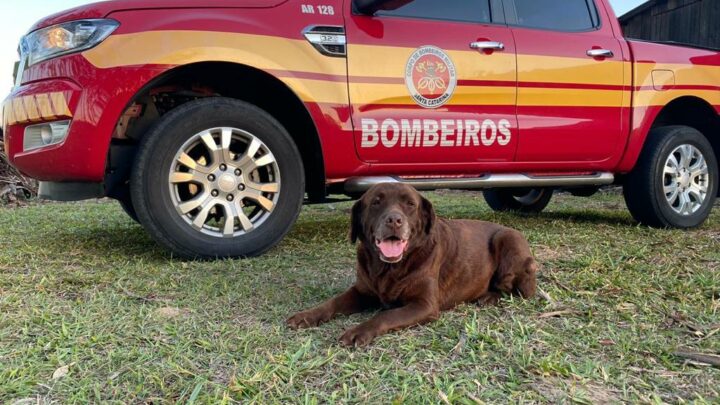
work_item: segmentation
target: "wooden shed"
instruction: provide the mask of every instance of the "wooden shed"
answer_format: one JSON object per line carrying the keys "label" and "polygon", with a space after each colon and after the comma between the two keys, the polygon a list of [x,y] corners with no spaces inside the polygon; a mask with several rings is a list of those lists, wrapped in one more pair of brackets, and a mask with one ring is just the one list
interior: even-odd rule
{"label": "wooden shed", "polygon": [[669,41],[711,48],[720,49],[720,0],[650,0],[620,17],[620,22],[624,30],[625,37],[630,38],[655,41]]}

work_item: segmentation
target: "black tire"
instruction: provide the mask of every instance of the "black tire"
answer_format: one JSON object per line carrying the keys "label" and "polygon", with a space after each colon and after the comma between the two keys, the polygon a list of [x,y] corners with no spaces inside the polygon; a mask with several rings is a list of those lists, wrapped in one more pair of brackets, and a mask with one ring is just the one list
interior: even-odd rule
{"label": "black tire", "polygon": [[123,210],[131,219],[137,223],[140,223],[136,212],[131,199],[129,195],[126,198],[118,199],[117,200]]}
{"label": "black tire", "polygon": [[[301,156],[293,140],[283,126],[265,111],[245,102],[224,98],[208,98],[187,103],[173,110],[163,117],[142,140],[132,173],[130,185],[132,201],[142,225],[157,242],[181,258],[204,259],[250,257],[260,255],[278,244],[295,223],[301,209],[305,190],[305,180]],[[180,194],[175,183],[170,181],[172,171],[184,170],[176,157],[191,142],[206,131],[219,128],[231,128],[235,131],[250,134],[250,139],[259,140],[262,146],[252,157],[252,163],[260,162],[265,155],[270,155],[279,190],[275,191],[273,208],[262,213],[264,220],[248,231],[243,224],[238,232],[232,231],[237,225],[231,226],[231,233],[223,238],[209,232],[204,218],[200,229],[194,227],[188,217],[176,202]],[[212,166],[219,170],[235,171],[237,183],[231,183],[233,187],[250,190],[249,176],[255,176],[264,164],[246,170],[255,174],[239,174],[241,155],[252,148],[248,141],[245,152],[233,152],[232,160],[221,159],[229,164],[220,166],[208,159],[206,169]],[[230,193],[237,193],[236,203],[242,210],[246,202],[235,189],[227,187],[220,196],[212,195],[213,204],[224,197],[231,201]],[[200,183],[196,196],[209,197],[207,188],[213,188],[222,181],[218,178],[215,184]],[[241,223],[238,217],[233,217],[233,223]],[[246,220],[255,214],[247,214]],[[204,205],[198,211],[206,210]],[[226,174],[217,177],[225,178]]]}
{"label": "black tire", "polygon": [[578,197],[591,197],[598,193],[601,187],[595,186],[587,186],[585,187],[579,187],[567,189],[573,196]]}
{"label": "black tire", "polygon": [[483,195],[486,202],[494,211],[503,212],[514,212],[528,214],[534,214],[542,212],[548,205],[552,197],[554,190],[550,188],[500,188],[498,189],[488,189],[483,191]]}
{"label": "black tire", "polygon": [[[690,127],[682,126],[668,126],[654,129],[650,132],[643,150],[635,167],[627,176],[623,187],[626,204],[633,217],[639,222],[652,227],[667,228],[671,227],[684,229],[698,227],[706,220],[710,213],[718,191],[718,167],[716,158],[711,145],[702,133]],[[665,166],[672,155],[682,145],[690,145],[702,155],[707,165],[708,178],[687,176],[679,178],[665,173]],[[671,185],[676,182],[686,187],[692,187],[695,182],[706,184],[707,193],[701,204],[699,199],[693,200],[697,206],[696,211],[682,214],[676,211],[680,204],[672,204],[668,198],[672,198],[672,192],[667,199],[664,190],[666,184]],[[698,160],[692,160],[689,164]]]}

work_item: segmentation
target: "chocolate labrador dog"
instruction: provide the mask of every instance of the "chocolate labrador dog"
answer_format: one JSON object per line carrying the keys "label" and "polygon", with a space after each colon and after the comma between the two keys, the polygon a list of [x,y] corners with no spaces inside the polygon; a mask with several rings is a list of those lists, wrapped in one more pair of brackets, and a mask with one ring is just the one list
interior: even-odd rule
{"label": "chocolate labrador dog", "polygon": [[353,206],[350,236],[353,243],[357,242],[357,281],[349,290],[317,307],[297,314],[288,319],[287,324],[293,328],[315,327],[340,314],[347,315],[375,308],[385,308],[370,320],[345,332],[339,341],[348,346],[361,346],[369,344],[375,337],[391,331],[436,320],[441,311],[450,309],[463,302],[496,303],[504,293],[515,294],[528,298],[535,294],[537,266],[526,240],[518,231],[487,222],[464,220],[448,220],[436,218],[432,204],[413,188],[407,185],[386,183],[373,187]]}

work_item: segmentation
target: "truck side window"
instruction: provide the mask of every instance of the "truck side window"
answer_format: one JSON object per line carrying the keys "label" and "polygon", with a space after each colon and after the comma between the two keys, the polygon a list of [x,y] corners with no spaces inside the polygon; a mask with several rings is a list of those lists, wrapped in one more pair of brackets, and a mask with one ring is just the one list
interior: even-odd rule
{"label": "truck side window", "polygon": [[561,31],[583,31],[590,30],[598,26],[595,7],[592,0],[514,0],[517,21],[516,25],[525,27]]}
{"label": "truck side window", "polygon": [[480,23],[490,23],[492,19],[490,8],[489,0],[415,0],[404,5],[394,10],[388,10],[378,11],[375,15],[382,16],[388,16],[405,17],[438,20]]}

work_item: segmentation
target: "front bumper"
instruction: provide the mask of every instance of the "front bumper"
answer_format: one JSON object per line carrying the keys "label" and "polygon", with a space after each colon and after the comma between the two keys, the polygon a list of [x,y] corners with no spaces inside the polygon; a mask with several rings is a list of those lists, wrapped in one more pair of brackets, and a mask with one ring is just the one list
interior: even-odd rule
{"label": "front bumper", "polygon": [[[2,104],[2,126],[5,139],[5,147],[10,163],[27,176],[46,182],[81,183],[102,183],[105,177],[109,147],[117,122],[134,95],[163,69],[148,67],[133,67],[100,69],[88,62],[82,54],[74,54],[43,62],[31,67],[24,72],[21,86],[15,88]],[[27,126],[62,120],[71,120],[67,136],[62,143],[27,151],[23,151],[23,139]]]}
{"label": "front bumper", "polygon": [[40,182],[38,194],[39,198],[48,200],[61,201],[77,201],[96,198],[100,198],[105,196],[104,184],[100,183],[88,183],[66,182],[62,183],[52,182]]}
{"label": "front bumper", "polygon": [[[77,111],[83,97],[83,92],[79,85],[67,79],[52,79],[33,83],[16,88],[3,104],[3,125],[5,137],[5,148],[10,162],[26,175],[41,180],[64,181],[72,180],[81,181],[96,181],[102,178],[104,171],[104,156],[99,155],[99,151],[103,150],[103,144],[97,136],[87,136],[84,131],[87,127],[87,121],[82,112],[77,116],[72,112]],[[23,141],[26,128],[31,125],[63,120],[72,120],[66,139],[62,143],[28,151],[23,151]]]}

